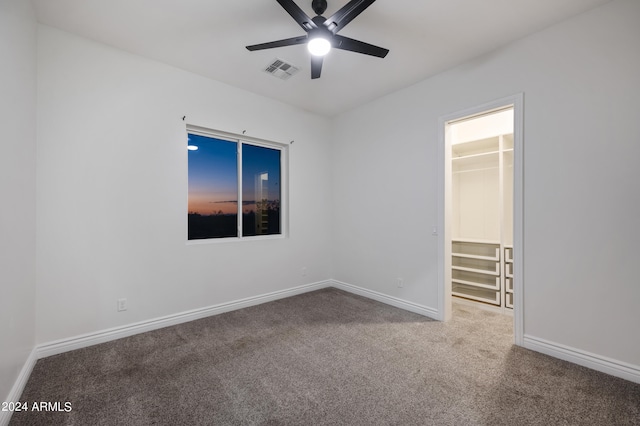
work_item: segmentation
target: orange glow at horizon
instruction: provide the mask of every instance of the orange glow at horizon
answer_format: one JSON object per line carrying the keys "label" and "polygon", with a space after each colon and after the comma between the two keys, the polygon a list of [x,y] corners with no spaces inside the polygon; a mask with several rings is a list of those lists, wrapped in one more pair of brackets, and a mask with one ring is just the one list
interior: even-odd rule
{"label": "orange glow at horizon", "polygon": [[[234,200],[234,197],[223,197],[218,200],[214,200],[210,194],[205,194],[197,195],[191,194],[188,201],[188,213],[197,213],[203,215],[228,214],[237,214],[237,201]],[[243,212],[250,211],[255,211],[256,207],[254,202],[249,204],[245,204],[242,209]]]}
{"label": "orange glow at horizon", "polygon": [[197,213],[203,215],[220,214],[232,214],[237,213],[237,196],[224,194],[219,195],[216,197],[210,193],[192,194],[189,195],[188,204],[188,213]]}

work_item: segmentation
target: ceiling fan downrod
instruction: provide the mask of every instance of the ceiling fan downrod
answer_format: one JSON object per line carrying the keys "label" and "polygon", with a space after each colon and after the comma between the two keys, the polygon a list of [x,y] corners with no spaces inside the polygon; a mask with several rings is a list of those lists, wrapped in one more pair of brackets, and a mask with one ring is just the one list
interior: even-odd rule
{"label": "ceiling fan downrod", "polygon": [[327,1],[325,0],[312,0],[312,8],[317,15],[322,15],[325,11],[327,7]]}

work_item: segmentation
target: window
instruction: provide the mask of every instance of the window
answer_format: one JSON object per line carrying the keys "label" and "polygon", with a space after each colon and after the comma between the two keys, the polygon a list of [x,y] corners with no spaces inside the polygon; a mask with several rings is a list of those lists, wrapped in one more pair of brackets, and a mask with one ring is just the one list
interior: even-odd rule
{"label": "window", "polygon": [[255,237],[264,236],[283,235],[284,197],[283,189],[285,154],[286,146],[264,141],[251,140],[226,134],[215,134],[202,129],[188,127],[188,240]]}

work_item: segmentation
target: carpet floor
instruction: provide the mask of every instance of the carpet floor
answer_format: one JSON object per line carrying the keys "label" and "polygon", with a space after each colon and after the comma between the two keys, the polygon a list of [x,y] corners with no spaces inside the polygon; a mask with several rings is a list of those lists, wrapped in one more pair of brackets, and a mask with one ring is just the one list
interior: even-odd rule
{"label": "carpet floor", "polygon": [[28,403],[57,402],[62,411],[26,411],[13,414],[10,425],[496,425],[640,425],[640,385],[514,346],[511,317],[462,305],[455,305],[454,320],[444,323],[331,288],[288,298],[41,359],[36,364],[20,400]]}

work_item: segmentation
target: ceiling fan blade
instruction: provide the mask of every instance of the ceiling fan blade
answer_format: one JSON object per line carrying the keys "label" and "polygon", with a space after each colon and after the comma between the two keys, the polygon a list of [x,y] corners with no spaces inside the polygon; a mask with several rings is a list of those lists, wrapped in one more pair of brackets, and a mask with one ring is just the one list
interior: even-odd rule
{"label": "ceiling fan blade", "polygon": [[303,44],[307,42],[307,37],[306,35],[300,36],[281,40],[264,43],[247,46],[246,47],[249,51],[253,51],[273,48],[289,46],[294,45]]}
{"label": "ceiling fan blade", "polygon": [[312,79],[316,79],[320,77],[323,61],[323,57],[321,56],[317,56],[311,55],[311,77]]}
{"label": "ceiling fan blade", "polygon": [[335,48],[364,54],[378,57],[383,58],[389,53],[388,49],[383,48],[367,43],[342,36],[338,35],[334,35],[333,40],[332,46]]}
{"label": "ceiling fan blade", "polygon": [[318,27],[316,25],[309,16],[304,13],[300,7],[295,4],[293,0],[276,0],[305,31],[309,31]]}
{"label": "ceiling fan blade", "polygon": [[324,21],[324,26],[328,28],[334,35],[361,13],[376,0],[352,0],[331,16]]}

